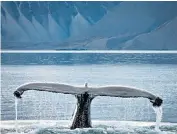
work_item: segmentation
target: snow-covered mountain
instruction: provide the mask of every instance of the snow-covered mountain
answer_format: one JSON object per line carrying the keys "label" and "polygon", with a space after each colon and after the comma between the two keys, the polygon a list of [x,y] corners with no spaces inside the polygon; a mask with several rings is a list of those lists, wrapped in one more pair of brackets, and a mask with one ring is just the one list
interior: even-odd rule
{"label": "snow-covered mountain", "polygon": [[177,2],[1,2],[1,21],[2,49],[58,49],[56,50],[64,49],[97,49],[102,50],[119,49],[159,49],[157,50],[166,49],[177,49],[177,39],[176,41],[177,33],[177,24],[176,20],[177,12]]}
{"label": "snow-covered mountain", "polygon": [[131,40],[130,40],[123,44],[121,45],[123,46],[122,49],[128,49],[132,50],[137,49],[142,50],[140,49],[151,50],[160,50],[158,49],[167,50],[177,50],[177,16],[176,18],[166,24],[163,25],[165,26],[160,27],[152,32],[143,34]]}

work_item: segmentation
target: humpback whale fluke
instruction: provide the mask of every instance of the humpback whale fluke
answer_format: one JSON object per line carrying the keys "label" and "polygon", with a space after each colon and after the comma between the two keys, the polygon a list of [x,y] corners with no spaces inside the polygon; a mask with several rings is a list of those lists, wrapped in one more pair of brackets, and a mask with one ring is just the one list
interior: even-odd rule
{"label": "humpback whale fluke", "polygon": [[151,103],[152,101],[153,106],[156,107],[160,107],[163,101],[161,98],[158,97],[153,101],[150,100]]}
{"label": "humpback whale fluke", "polygon": [[26,91],[30,90],[45,91],[50,92],[67,94],[71,94],[75,96],[77,100],[77,108],[72,124],[71,129],[80,128],[86,128],[91,127],[90,108],[91,103],[93,99],[97,96],[104,96],[121,97],[126,98],[139,97],[148,98],[153,105],[153,106],[158,107],[162,105],[163,101],[161,98],[149,92],[135,88],[131,87],[121,86],[111,86],[95,88],[93,87],[88,87],[88,85],[89,84],[85,83],[85,87],[77,87],[63,84],[51,83],[31,83],[20,86],[14,93],[14,94],[17,98],[21,98],[21,95]]}
{"label": "humpback whale fluke", "polygon": [[22,98],[20,92],[16,91],[14,92],[14,96],[16,96],[18,98]]}

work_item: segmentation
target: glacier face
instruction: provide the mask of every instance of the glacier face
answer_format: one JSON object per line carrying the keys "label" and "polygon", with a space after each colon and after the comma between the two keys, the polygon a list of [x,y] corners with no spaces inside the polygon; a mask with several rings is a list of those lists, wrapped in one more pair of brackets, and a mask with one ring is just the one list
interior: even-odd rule
{"label": "glacier face", "polygon": [[[92,49],[107,50],[114,49],[118,50],[123,49],[159,49],[157,50],[166,49],[177,49],[177,41],[175,40],[177,36],[177,32],[173,32],[177,26],[176,19],[174,19],[177,15],[177,2],[41,2],[43,1],[37,2],[19,2],[1,2],[1,29],[2,49],[57,49],[57,50],[64,49]],[[175,21],[173,24],[168,24],[171,26],[166,26],[167,22]],[[166,41],[166,45],[162,45],[164,40]],[[145,35],[149,35],[145,37],[140,37]],[[165,33],[167,30],[170,34]],[[153,38],[155,42],[151,42]],[[157,48],[153,46],[157,44]]]}

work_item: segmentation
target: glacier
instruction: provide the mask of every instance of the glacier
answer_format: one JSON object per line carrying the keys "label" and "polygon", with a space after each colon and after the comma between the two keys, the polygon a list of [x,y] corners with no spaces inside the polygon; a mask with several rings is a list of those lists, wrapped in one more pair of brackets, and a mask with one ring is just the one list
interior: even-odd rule
{"label": "glacier", "polygon": [[177,16],[177,2],[138,2],[91,2],[72,2],[58,1],[49,2],[25,1],[21,2],[13,1],[3,1],[1,4],[1,39],[2,49],[9,50],[9,49],[16,50],[39,50],[43,49],[48,50],[123,50],[177,50],[177,39],[176,41],[177,33],[177,24],[176,20]]}

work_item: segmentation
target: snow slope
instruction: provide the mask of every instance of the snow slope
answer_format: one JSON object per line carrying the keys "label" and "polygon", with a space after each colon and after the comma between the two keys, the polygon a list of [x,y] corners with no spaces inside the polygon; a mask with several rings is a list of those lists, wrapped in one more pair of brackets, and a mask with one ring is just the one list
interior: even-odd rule
{"label": "snow slope", "polygon": [[[56,50],[65,49],[87,49],[91,50],[95,49],[104,50],[117,49],[115,50],[126,49],[157,49],[159,50],[164,49],[176,49],[177,42],[175,37],[177,32],[170,31],[176,28],[177,23],[172,24],[170,27],[165,25],[167,23],[174,20],[177,15],[177,2],[2,2],[1,7],[2,26],[1,24],[2,48],[6,49],[58,49]],[[148,38],[157,38],[157,36],[163,36],[163,41],[155,43],[156,47],[150,43]],[[145,43],[139,43],[136,39],[145,34],[148,34],[145,40],[141,39],[140,41]],[[163,29],[165,29],[171,33],[172,37],[167,36]],[[164,41],[169,41],[169,44],[164,47]],[[149,35],[158,29],[161,32],[156,32],[156,34]],[[128,43],[132,41],[133,43]]]}
{"label": "snow slope", "polygon": [[154,31],[152,32],[141,35],[129,41],[128,41],[122,45],[124,47],[121,49],[132,49],[130,50],[137,49],[143,49],[147,50],[151,49],[156,50],[160,49],[167,50],[177,50],[177,16],[175,19]]}

